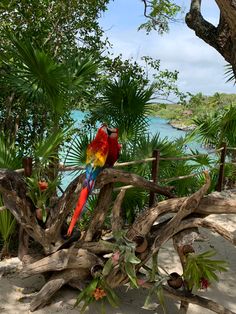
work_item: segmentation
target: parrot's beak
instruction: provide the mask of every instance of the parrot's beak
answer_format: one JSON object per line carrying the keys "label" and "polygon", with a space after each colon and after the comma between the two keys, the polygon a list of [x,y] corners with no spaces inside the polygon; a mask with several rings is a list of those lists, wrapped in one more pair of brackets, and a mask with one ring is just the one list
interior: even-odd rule
{"label": "parrot's beak", "polygon": [[111,128],[107,127],[108,136],[109,136],[113,133],[117,133],[117,128]]}

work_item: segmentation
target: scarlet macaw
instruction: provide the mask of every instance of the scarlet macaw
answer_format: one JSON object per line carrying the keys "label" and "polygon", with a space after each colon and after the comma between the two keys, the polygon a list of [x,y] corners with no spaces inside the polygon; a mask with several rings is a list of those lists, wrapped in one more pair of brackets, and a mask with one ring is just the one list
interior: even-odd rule
{"label": "scarlet macaw", "polygon": [[106,161],[106,166],[111,167],[112,167],[119,157],[119,155],[122,145],[118,143],[118,128],[108,128],[108,139],[109,149]]}
{"label": "scarlet macaw", "polygon": [[86,152],[87,157],[86,160],[86,178],[84,182],[84,186],[79,196],[74,213],[72,218],[67,232],[67,236],[70,236],[77,221],[80,215],[84,208],[89,195],[94,187],[95,181],[98,175],[101,171],[105,165],[108,154],[109,147],[107,125],[102,125],[98,130],[96,136],[92,142],[88,146]]}

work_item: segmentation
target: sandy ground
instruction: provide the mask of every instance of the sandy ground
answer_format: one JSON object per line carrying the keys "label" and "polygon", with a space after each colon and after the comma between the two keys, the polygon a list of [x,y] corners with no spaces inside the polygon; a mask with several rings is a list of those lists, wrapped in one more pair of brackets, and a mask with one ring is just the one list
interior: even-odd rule
{"label": "sandy ground", "polygon": [[[33,276],[25,279],[21,278],[19,273],[13,271],[9,271],[9,267],[15,268],[14,264],[19,264],[18,258],[14,258],[0,262],[0,314],[7,314],[30,313],[29,309],[30,301],[33,295],[39,290],[43,283],[43,278],[40,276]],[[220,281],[211,285],[207,291],[201,291],[201,295],[216,301],[232,311],[236,312],[236,251],[235,247],[216,234],[212,234],[205,230],[200,230],[206,239],[204,242],[195,242],[195,246],[196,250],[207,250],[214,247],[218,252],[218,258],[228,261],[229,265],[229,271],[219,275]],[[156,309],[150,310],[142,309],[147,293],[146,289],[131,290],[124,287],[116,290],[120,300],[120,306],[117,310],[106,304],[106,314],[134,314],[163,313],[161,307],[157,305]],[[80,313],[80,308],[72,308],[79,292],[68,287],[63,287],[55,296],[47,307],[33,312],[39,314],[76,314]],[[178,258],[170,242],[169,242],[160,251],[159,263],[166,268],[168,272],[176,271],[180,271],[180,266]],[[218,217],[212,214],[209,219],[216,221],[233,233],[236,237],[236,215],[222,215]],[[172,314],[178,313],[178,303],[166,298],[167,313]],[[212,312],[195,305],[190,305],[188,313],[193,314],[210,314]],[[97,304],[90,307],[86,312],[88,314],[100,314],[100,306]],[[3,273],[7,266],[8,272]],[[152,301],[158,303],[157,298]]]}

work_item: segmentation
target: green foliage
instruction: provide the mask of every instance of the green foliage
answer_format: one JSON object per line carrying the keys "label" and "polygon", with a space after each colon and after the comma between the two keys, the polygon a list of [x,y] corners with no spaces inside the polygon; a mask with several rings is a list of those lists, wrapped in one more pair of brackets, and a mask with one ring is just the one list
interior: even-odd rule
{"label": "green foliage", "polygon": [[[16,221],[8,209],[5,209],[0,211],[0,232],[4,242],[8,242],[10,237],[14,230],[16,225]],[[1,203],[2,205],[2,202]]]}
{"label": "green foliage", "polygon": [[94,137],[94,131],[93,133],[91,129],[90,131],[86,132],[79,132],[76,134],[74,136],[71,140],[69,145],[68,145],[64,163],[69,166],[80,166],[85,164],[86,160],[86,150],[89,143],[91,142]]}
{"label": "green foliage", "polygon": [[[82,47],[81,50],[87,51],[92,50],[97,51],[102,50],[107,46],[107,39],[102,40],[103,32],[98,21],[101,13],[107,9],[108,0],[99,0],[71,1],[68,6],[64,0],[59,0],[54,2],[41,0],[24,1],[24,3],[15,0],[11,1],[1,1],[0,10],[0,14],[1,24],[0,29],[1,37],[7,27],[11,32],[15,34],[20,38],[30,38],[33,43],[37,43],[39,47],[43,48],[59,59],[64,59],[75,55],[78,50],[78,41]],[[7,38],[3,42],[6,47],[7,42]]]}
{"label": "green foliage", "polygon": [[186,260],[186,264],[183,275],[184,279],[185,279],[189,289],[198,289],[202,288],[201,281],[205,280],[209,283],[219,280],[215,272],[220,271],[227,271],[228,264],[224,261],[220,260],[216,260],[210,259],[217,254],[212,250],[200,254],[192,253],[188,253]]}
{"label": "green foliage", "polygon": [[[0,210],[0,236],[1,234],[0,240],[3,240],[3,244],[2,251],[5,251],[2,253],[8,255],[9,246],[11,238],[11,236],[15,230],[16,226],[16,220],[8,209],[2,209],[4,210]],[[0,198],[0,206],[3,206],[2,200]]]}
{"label": "green foliage", "polygon": [[136,273],[135,266],[141,262],[141,260],[136,257],[135,252],[135,247],[136,245],[125,237],[122,231],[115,233],[116,247],[116,248],[115,252],[112,257],[108,260],[104,266],[103,271],[103,276],[107,276],[113,268],[115,266],[119,267],[122,272],[126,274],[129,278],[131,286],[137,288],[138,288],[137,278]]}
{"label": "green foliage", "polygon": [[[50,205],[50,199],[54,192],[55,192],[56,188],[58,185],[58,179],[53,180],[53,181],[48,179],[46,180],[40,176],[37,173],[32,176],[26,178],[26,182],[28,189],[27,195],[32,201],[36,209],[41,209],[42,211],[42,219],[43,223],[45,223],[47,218],[47,209]],[[42,185],[46,187],[41,188]]]}
{"label": "green foliage", "polygon": [[[16,39],[13,35],[9,34],[12,45],[12,59],[8,57],[8,51],[0,55],[5,65],[1,81],[4,88],[12,93],[11,101],[7,102],[5,108],[2,104],[0,119],[3,129],[7,129],[9,133],[19,146],[22,154],[29,153],[33,143],[44,136],[48,136],[55,132],[56,129],[63,128],[71,124],[70,112],[73,106],[75,101],[79,101],[87,91],[87,86],[97,69],[97,61],[93,59],[90,55],[83,57],[77,54],[73,61],[69,59],[64,62],[58,62],[47,53],[38,48],[35,48],[27,39],[21,40]],[[21,123],[16,133],[15,129],[19,124],[19,119]]]}
{"label": "green foliage", "polygon": [[175,18],[182,8],[176,4],[175,1],[165,0],[145,0],[144,2],[143,0],[144,8],[144,14],[148,21],[144,23],[139,26],[139,30],[141,29],[145,29],[148,35],[152,30],[157,30],[161,35],[169,30],[169,22],[175,20]]}
{"label": "green foliage", "polygon": [[18,151],[16,147],[15,142],[11,141],[9,136],[3,132],[1,132],[0,135],[0,168],[11,169],[17,169],[21,168],[21,160],[20,160]]}
{"label": "green foliage", "polygon": [[[153,283],[153,286],[149,289],[148,294],[145,300],[144,304],[142,308],[148,310],[154,310],[153,306],[152,297],[156,295],[157,299],[161,306],[164,314],[166,314],[167,313],[166,308],[165,300],[162,286],[162,282],[166,280],[166,276],[161,277]],[[154,307],[156,308],[156,306],[154,303]]]}
{"label": "green foliage", "polygon": [[235,85],[236,81],[236,77],[235,73],[233,69],[233,66],[231,64],[227,64],[226,66],[225,64],[225,76],[227,77],[227,81],[225,82],[233,82]]}
{"label": "green foliage", "polygon": [[211,145],[215,147],[219,147],[224,141],[228,145],[232,147],[236,146],[236,106],[231,106],[228,108],[224,108],[218,112],[214,112],[214,114],[205,114],[193,120],[197,128],[189,135],[193,138],[195,137],[200,140],[207,145]]}
{"label": "green foliage", "polygon": [[102,304],[101,305],[101,309],[103,314],[105,312],[104,307],[104,303],[103,298],[105,297],[108,301],[112,307],[118,307],[119,301],[119,300],[113,289],[107,284],[104,278],[103,274],[99,273],[93,279],[81,292],[78,297],[76,301],[75,306],[78,306],[82,301],[83,303],[81,310],[80,308],[80,313],[84,313],[91,302],[98,301],[101,299]]}
{"label": "green foliage", "polygon": [[[21,159],[19,158],[17,149],[15,143],[10,141],[10,137],[3,133],[4,132],[0,133],[0,168],[8,169],[12,170],[17,169],[21,167]],[[16,225],[16,220],[8,209],[5,209],[0,211],[0,234],[3,241],[3,247],[6,255],[7,253],[8,255],[8,248],[10,241],[11,236],[15,229]],[[4,206],[1,196],[0,197],[0,206]]]}
{"label": "green foliage", "polygon": [[103,91],[101,102],[94,106],[91,110],[89,120],[94,125],[97,121],[101,122],[105,122],[109,125],[119,128],[119,138],[122,143],[143,133],[147,127],[147,120],[146,116],[149,112],[149,103],[153,96],[154,92],[154,86],[146,87],[140,85],[140,81],[133,79],[130,73],[121,74],[121,77],[112,81],[107,81]]}

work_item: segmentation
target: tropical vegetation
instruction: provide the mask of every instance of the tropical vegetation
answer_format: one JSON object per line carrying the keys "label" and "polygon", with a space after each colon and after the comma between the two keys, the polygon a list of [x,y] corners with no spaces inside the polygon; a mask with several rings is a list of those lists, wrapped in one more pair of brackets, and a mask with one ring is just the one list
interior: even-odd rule
{"label": "tropical vegetation", "polygon": [[[15,170],[21,168],[23,157],[31,157],[33,164],[32,172],[22,181],[26,189],[26,201],[35,211],[35,216],[30,212],[33,221],[39,225],[43,234],[48,227],[47,222],[53,219],[53,210],[57,209],[60,194],[67,196],[61,188],[61,169],[65,166],[80,166],[85,163],[87,146],[93,137],[98,124],[105,123],[119,129],[119,140],[123,147],[118,161],[142,160],[151,157],[154,150],[158,150],[161,158],[157,175],[158,184],[164,188],[171,187],[177,197],[190,196],[204,185],[205,177],[202,173],[206,169],[210,170],[211,181],[210,192],[216,188],[219,155],[215,154],[213,158],[194,150],[186,152],[186,143],[191,139],[197,139],[209,147],[220,148],[223,142],[232,147],[236,147],[236,116],[235,97],[218,94],[208,97],[201,94],[193,95],[187,100],[186,96],[177,89],[178,72],[160,69],[160,61],[146,56],[142,58],[146,66],[141,66],[132,60],[124,60],[120,57],[103,56],[103,49],[109,49],[109,42],[104,37],[98,22],[99,15],[107,9],[108,0],[87,1],[72,1],[70,6],[65,5],[65,1],[38,1],[22,4],[18,1],[2,1],[0,8],[0,16],[3,21],[0,31],[2,37],[0,49],[1,92],[0,101],[0,169]],[[112,255],[106,259],[104,267],[94,274],[92,280],[78,297],[77,304],[84,301],[83,311],[91,301],[106,298],[115,307],[118,300],[112,288],[107,284],[106,279],[115,266],[122,274],[126,274],[131,287],[138,288],[140,282],[137,277],[136,267],[141,261],[141,254],[137,256],[137,245],[122,233],[117,232],[112,243]],[[198,255],[190,253],[186,259],[186,265],[183,275],[189,290],[198,289],[206,285],[208,281],[219,280],[214,271],[226,271],[225,262],[211,260],[213,252],[206,252]],[[156,110],[170,119],[179,120],[186,111],[186,124],[194,124],[195,130],[186,137],[173,141],[163,138],[159,134],[149,135],[148,130],[149,118]],[[181,8],[170,1],[164,1],[158,5],[156,1],[142,1],[153,5],[149,14],[149,21],[141,26],[149,32],[154,26],[161,34],[168,29],[169,17],[175,17]],[[142,211],[149,206],[149,193],[133,187],[127,190],[122,204],[124,225],[131,225]],[[4,255],[8,254],[9,242],[15,228],[19,228],[14,218],[8,209],[4,207],[4,198],[0,197],[0,218],[1,248]],[[149,278],[155,284],[151,292],[156,292],[162,298],[160,284],[171,275],[160,276],[157,268],[156,253],[154,253]],[[122,168],[148,180],[152,180],[150,163],[142,162],[138,164],[129,164]],[[86,230],[92,220],[92,211],[99,199],[95,192],[87,202],[88,211],[80,221],[80,230]],[[71,114],[74,109],[87,110],[82,130],[74,127]],[[179,98],[180,105],[152,104],[158,94],[167,99],[172,92]],[[110,213],[122,185],[116,182],[107,213]],[[49,254],[61,249],[53,242],[44,250]],[[111,228],[110,216],[108,214],[104,224],[107,229]],[[150,67],[154,73],[149,77],[145,74],[146,67]],[[233,169],[227,169],[226,175],[234,175]],[[204,115],[205,107],[209,108],[208,113]],[[183,180],[179,182],[179,176],[184,176]],[[159,20],[155,19],[160,11]],[[53,231],[58,235],[60,230]],[[158,200],[162,200],[162,196],[158,196]],[[61,238],[67,238],[62,233]],[[64,165],[60,164],[64,158]]]}

